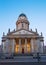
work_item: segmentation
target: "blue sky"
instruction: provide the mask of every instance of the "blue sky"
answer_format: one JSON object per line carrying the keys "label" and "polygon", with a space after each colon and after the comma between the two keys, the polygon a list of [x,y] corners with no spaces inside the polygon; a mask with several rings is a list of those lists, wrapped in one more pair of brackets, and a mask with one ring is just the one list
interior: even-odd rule
{"label": "blue sky", "polygon": [[30,23],[30,30],[32,28],[35,32],[35,28],[37,28],[39,35],[42,31],[44,38],[44,42],[46,46],[46,0],[0,0],[0,43],[1,45],[1,41],[2,33],[5,32],[5,35],[7,33],[9,28],[11,29],[11,31],[16,28],[16,22],[18,17],[21,13],[25,13]]}

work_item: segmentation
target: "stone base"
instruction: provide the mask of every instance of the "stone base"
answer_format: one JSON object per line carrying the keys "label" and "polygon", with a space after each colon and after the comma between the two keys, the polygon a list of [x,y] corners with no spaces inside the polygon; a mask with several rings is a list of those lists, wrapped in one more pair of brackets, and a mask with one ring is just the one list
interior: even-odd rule
{"label": "stone base", "polygon": [[33,62],[2,62],[4,63],[0,63],[0,65],[46,65],[46,61],[45,63],[43,62],[38,62],[40,63],[36,62],[31,63]]}

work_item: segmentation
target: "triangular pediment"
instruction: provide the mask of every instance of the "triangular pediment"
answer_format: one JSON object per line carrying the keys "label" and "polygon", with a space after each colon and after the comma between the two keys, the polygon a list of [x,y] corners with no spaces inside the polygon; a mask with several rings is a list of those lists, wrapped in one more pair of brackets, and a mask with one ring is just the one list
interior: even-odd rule
{"label": "triangular pediment", "polygon": [[31,32],[26,30],[20,30],[18,31],[17,31],[11,34],[14,34],[12,35],[17,34],[35,34]]}

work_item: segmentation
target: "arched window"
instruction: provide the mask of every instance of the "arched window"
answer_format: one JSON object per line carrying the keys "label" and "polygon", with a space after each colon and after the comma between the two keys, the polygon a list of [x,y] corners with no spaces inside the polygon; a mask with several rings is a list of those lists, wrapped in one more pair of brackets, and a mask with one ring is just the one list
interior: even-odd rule
{"label": "arched window", "polygon": [[24,25],[22,22],[22,27],[23,29]]}

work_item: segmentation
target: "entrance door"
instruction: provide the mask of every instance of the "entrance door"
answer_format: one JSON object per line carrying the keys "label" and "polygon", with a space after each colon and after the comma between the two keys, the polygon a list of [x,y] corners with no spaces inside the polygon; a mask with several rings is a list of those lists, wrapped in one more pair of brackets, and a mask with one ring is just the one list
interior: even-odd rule
{"label": "entrance door", "polygon": [[22,48],[22,53],[24,53],[24,48]]}

